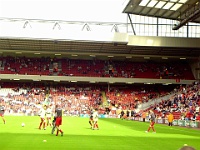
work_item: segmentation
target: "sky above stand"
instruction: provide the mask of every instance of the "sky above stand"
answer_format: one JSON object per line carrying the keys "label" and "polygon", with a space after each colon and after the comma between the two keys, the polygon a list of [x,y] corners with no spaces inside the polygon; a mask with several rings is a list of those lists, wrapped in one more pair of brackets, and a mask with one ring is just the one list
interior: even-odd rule
{"label": "sky above stand", "polygon": [[127,3],[129,1],[127,0],[0,0],[0,18],[18,18],[35,19],[54,20],[77,21],[81,21],[114,22],[126,22],[127,20],[126,14],[122,13],[123,9]]}

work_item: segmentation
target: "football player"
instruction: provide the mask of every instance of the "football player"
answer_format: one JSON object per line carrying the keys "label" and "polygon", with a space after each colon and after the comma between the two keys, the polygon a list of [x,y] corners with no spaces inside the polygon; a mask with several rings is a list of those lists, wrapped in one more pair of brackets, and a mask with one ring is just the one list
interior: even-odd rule
{"label": "football player", "polygon": [[93,114],[93,120],[94,124],[93,122],[93,129],[92,127],[93,131],[95,129],[99,129],[98,122],[98,109],[96,108]]}
{"label": "football player", "polygon": [[49,105],[46,110],[46,114],[47,124],[46,126],[51,125],[49,126],[53,125],[49,122],[51,122],[52,112],[52,107],[53,106]]}
{"label": "football player", "polygon": [[0,116],[2,119],[4,123],[5,125],[6,123],[6,121],[4,117],[5,109],[6,108],[2,105],[0,105]]}
{"label": "football player", "polygon": [[56,106],[55,115],[56,119],[55,124],[57,130],[56,135],[57,137],[60,131],[61,135],[62,137],[64,132],[60,129],[60,125],[62,125],[62,109],[60,105],[58,105]]}
{"label": "football player", "polygon": [[93,127],[93,122],[94,124],[93,117],[93,111],[91,110],[90,112],[89,123],[91,127],[92,130]]}
{"label": "football player", "polygon": [[45,119],[47,106],[45,105],[40,109],[39,114],[41,122],[40,120],[39,130],[40,129],[41,131],[41,127],[43,124],[43,129],[46,130],[46,120]]}

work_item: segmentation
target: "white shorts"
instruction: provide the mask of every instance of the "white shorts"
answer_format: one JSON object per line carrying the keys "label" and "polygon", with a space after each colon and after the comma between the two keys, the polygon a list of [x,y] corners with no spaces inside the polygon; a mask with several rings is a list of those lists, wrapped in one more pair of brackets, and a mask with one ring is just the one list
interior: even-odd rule
{"label": "white shorts", "polygon": [[51,118],[51,114],[47,114],[46,116],[47,118]]}

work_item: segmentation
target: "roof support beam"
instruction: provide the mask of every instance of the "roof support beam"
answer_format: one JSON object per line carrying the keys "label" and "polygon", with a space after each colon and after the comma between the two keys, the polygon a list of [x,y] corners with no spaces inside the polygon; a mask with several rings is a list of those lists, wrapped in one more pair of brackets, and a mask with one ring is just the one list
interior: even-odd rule
{"label": "roof support beam", "polygon": [[194,20],[199,17],[200,17],[200,3],[197,3],[197,5],[195,5],[190,9],[186,12],[185,11],[185,15],[187,12],[188,14],[190,10],[191,11],[190,16],[189,14],[186,18],[179,22],[179,24],[175,25],[173,28],[173,30],[177,30],[189,22]]}
{"label": "roof support beam", "polygon": [[129,13],[127,14],[131,25],[132,30],[134,34],[135,36],[136,34],[136,33],[134,29],[134,27],[132,21],[132,20]]}

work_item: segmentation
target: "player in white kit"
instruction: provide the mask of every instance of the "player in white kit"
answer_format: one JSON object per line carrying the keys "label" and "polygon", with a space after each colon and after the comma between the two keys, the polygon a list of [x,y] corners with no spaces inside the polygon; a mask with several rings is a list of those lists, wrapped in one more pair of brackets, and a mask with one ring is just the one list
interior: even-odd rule
{"label": "player in white kit", "polygon": [[52,126],[51,122],[52,114],[52,106],[51,105],[47,107],[46,112],[47,125],[46,126],[50,125],[51,126]]}
{"label": "player in white kit", "polygon": [[93,120],[94,124],[93,122],[93,129],[92,127],[93,130],[98,129],[99,129],[98,122],[98,109],[95,109],[94,113],[93,111]]}
{"label": "player in white kit", "polygon": [[40,116],[41,122],[40,120],[39,130],[40,128],[40,131],[43,124],[43,129],[46,130],[46,119],[45,121],[46,114],[46,110],[47,108],[45,104],[40,110],[38,115]]}

